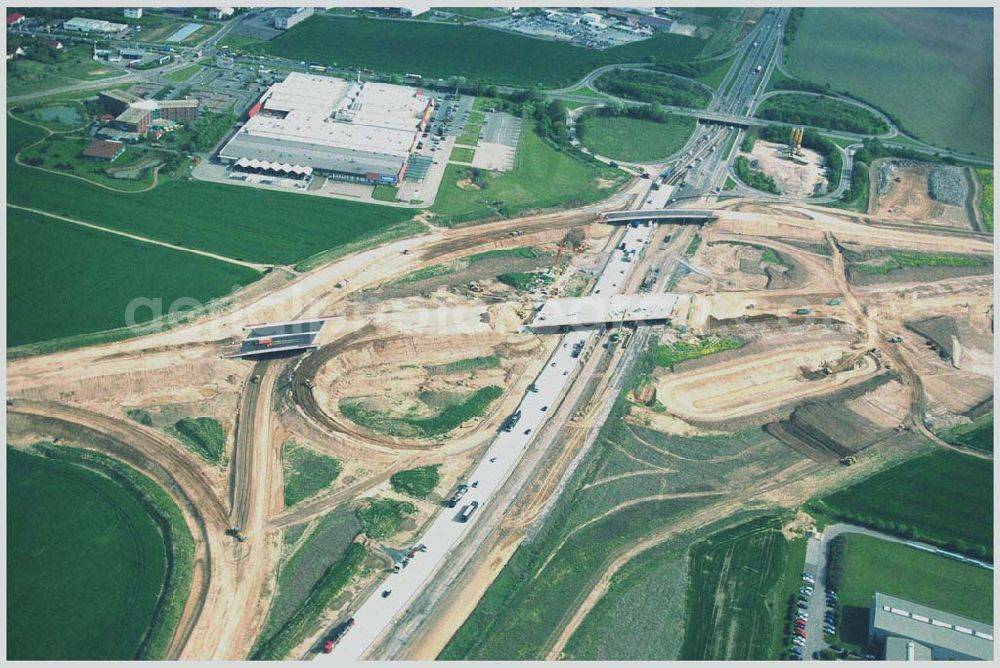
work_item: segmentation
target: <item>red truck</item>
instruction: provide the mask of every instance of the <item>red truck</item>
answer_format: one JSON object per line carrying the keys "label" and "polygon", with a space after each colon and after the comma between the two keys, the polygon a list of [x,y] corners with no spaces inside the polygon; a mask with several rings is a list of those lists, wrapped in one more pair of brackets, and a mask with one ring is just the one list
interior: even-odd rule
{"label": "red truck", "polygon": [[324,642],[323,649],[323,653],[330,654],[334,648],[343,636],[354,624],[354,619],[350,617],[350,619],[336,627],[330,637]]}

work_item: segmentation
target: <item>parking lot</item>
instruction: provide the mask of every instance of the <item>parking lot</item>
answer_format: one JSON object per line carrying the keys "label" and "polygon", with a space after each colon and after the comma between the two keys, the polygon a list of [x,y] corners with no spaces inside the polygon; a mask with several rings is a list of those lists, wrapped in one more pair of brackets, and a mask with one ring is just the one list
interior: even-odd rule
{"label": "parking lot", "polygon": [[522,120],[504,112],[486,112],[474,158],[472,163],[474,167],[490,170],[503,171],[510,171],[514,167],[518,143],[520,138]]}

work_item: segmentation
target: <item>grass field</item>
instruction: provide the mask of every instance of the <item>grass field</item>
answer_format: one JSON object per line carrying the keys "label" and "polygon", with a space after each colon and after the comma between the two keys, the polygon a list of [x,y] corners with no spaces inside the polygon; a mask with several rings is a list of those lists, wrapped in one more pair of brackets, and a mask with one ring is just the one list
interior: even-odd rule
{"label": "grass field", "polygon": [[411,71],[427,78],[445,78],[457,76],[499,84],[554,87],[571,83],[600,66],[613,63],[639,62],[651,56],[663,61],[689,60],[698,56],[707,44],[701,39],[659,32],[650,39],[601,51],[577,47],[484,28],[423,22],[371,20],[351,18],[316,16],[294,27],[262,46],[272,54],[300,61],[316,61],[341,66],[370,68],[377,71],[403,74]]}
{"label": "grass field", "polygon": [[[13,346],[127,326],[128,305],[137,298],[160,300],[164,314],[178,299],[189,298],[205,302],[255,280],[259,274],[250,269],[93,230],[48,217],[8,208],[7,229],[8,259],[8,345]],[[141,322],[152,320],[154,315],[149,306],[134,310],[134,321]]]}
{"label": "grass field", "polygon": [[622,116],[613,117],[587,114],[581,119],[583,143],[595,153],[619,160],[637,162],[650,162],[670,156],[682,148],[695,129],[696,119],[689,117],[671,116],[668,122],[664,123]]}
{"label": "grass field", "polygon": [[984,225],[988,230],[992,232],[994,228],[994,182],[993,178],[994,174],[992,169],[981,168],[977,168],[976,172],[982,188],[982,197],[980,203],[980,208]]}
{"label": "grass field", "polygon": [[226,434],[220,422],[214,418],[204,417],[184,418],[174,423],[174,430],[186,446],[208,462],[216,465],[224,463]]}
{"label": "grass field", "polygon": [[780,598],[782,582],[789,553],[788,544],[780,530],[781,523],[778,517],[770,516],[755,519],[713,535],[693,546],[690,553],[689,580],[687,595],[688,619],[680,658],[684,660],[756,660],[769,658],[777,624],[784,606]]}
{"label": "grass field", "polygon": [[53,64],[48,64],[25,58],[18,58],[7,63],[7,95],[14,96],[43,91],[54,88],[63,87],[79,81],[93,81],[121,75],[123,71],[108,64],[92,60],[92,47],[88,45],[67,47],[63,60]]}
{"label": "grass field", "polygon": [[867,644],[870,607],[876,591],[987,623],[993,620],[992,574],[989,570],[869,536],[847,534],[846,539],[844,576],[838,593],[841,606],[838,644],[859,648]]}
{"label": "grass field", "polygon": [[899,532],[900,524],[914,529],[914,538],[927,542],[949,546],[961,552],[992,554],[993,536],[992,511],[992,462],[949,451],[938,451],[902,463],[812,503],[820,513],[890,532]]}
{"label": "grass field", "polygon": [[[56,171],[86,179],[112,189],[124,191],[134,191],[146,189],[153,183],[152,172],[154,167],[166,161],[167,154],[154,150],[143,150],[128,146],[119,158],[112,163],[87,159],[81,155],[92,139],[81,137],[61,137],[49,139],[22,152],[21,160],[31,166]],[[134,174],[136,178],[115,178],[115,174]]]}
{"label": "grass field", "polygon": [[805,12],[794,41],[784,55],[791,74],[854,95],[898,117],[906,130],[935,145],[992,156],[992,13],[987,9],[903,9],[831,9],[809,8]]}
{"label": "grass field", "polygon": [[127,487],[84,467],[27,454],[7,448],[7,507],[8,553],[7,647],[9,659],[63,661],[86,659],[94,661],[134,659],[140,652],[142,641],[153,620],[167,568],[164,540],[153,517]]}
{"label": "grass field", "polygon": [[308,532],[291,554],[280,564],[277,581],[277,590],[269,608],[267,620],[260,636],[261,645],[271,638],[304,604],[323,577],[324,573],[342,558],[361,530],[353,510],[346,506],[342,506],[321,518],[312,525],[296,525],[286,530],[286,538],[289,533],[301,534],[305,528]]}
{"label": "grass field", "polygon": [[589,163],[543,142],[532,129],[524,125],[514,168],[511,172],[484,172],[478,189],[464,183],[462,188],[457,183],[470,179],[470,168],[453,165],[447,167],[432,210],[438,223],[448,225],[483,218],[509,217],[528,209],[538,209],[589,203],[610,196],[625,179],[622,172],[605,166]]}
{"label": "grass field", "polygon": [[456,140],[456,144],[475,147],[477,145],[479,134],[485,119],[484,112],[473,109],[463,127],[462,133]]}
{"label": "grass field", "polygon": [[469,393],[461,401],[445,407],[439,414],[428,417],[398,416],[371,410],[355,400],[343,400],[340,404],[341,411],[347,418],[364,427],[373,431],[399,436],[413,436],[425,438],[433,438],[442,437],[471,419],[482,416],[492,402],[501,396],[503,392],[502,388],[495,386],[488,386]]}
{"label": "grass field", "polygon": [[700,339],[695,343],[690,343],[683,341],[678,341],[673,344],[657,345],[654,351],[654,359],[657,366],[671,368],[678,363],[698,358],[722,351],[740,348],[744,342],[736,338],[724,338],[710,337],[708,338]]}
{"label": "grass field", "polygon": [[363,505],[357,509],[355,514],[363,532],[370,538],[377,540],[388,538],[398,532],[404,520],[415,512],[415,506],[410,502],[384,498],[372,498],[363,500]]}
{"label": "grass field", "polygon": [[169,73],[163,76],[164,79],[174,82],[185,82],[201,70],[201,65],[195,64]]}
{"label": "grass field", "polygon": [[398,187],[383,184],[375,185],[373,192],[373,198],[380,201],[393,202],[397,202],[399,193]]}
{"label": "grass field", "polygon": [[397,472],[389,480],[394,491],[421,499],[426,498],[438,485],[440,478],[439,469],[441,465],[430,465]]}
{"label": "grass field", "polygon": [[[627,420],[631,403],[622,395],[602,427],[596,441],[580,463],[538,531],[522,543],[438,658],[450,660],[540,660],[560,629],[622,549],[661,534],[664,541],[637,555],[614,575],[608,592],[585,618],[566,646],[566,658],[578,660],[676,659],[686,617],[683,604],[686,540],[692,540],[692,533],[666,534],[679,520],[717,500],[714,496],[669,498],[674,494],[729,489],[731,476],[743,475],[750,459],[763,466],[787,456],[787,449],[757,429],[728,437],[684,438],[651,431]],[[652,354],[645,353],[634,374],[648,374],[653,369]]]}
{"label": "grass field", "polygon": [[289,439],[282,445],[282,460],[284,479],[284,505],[289,507],[327,487],[339,476],[343,463],[338,459],[322,455],[305,446],[298,444],[294,439]]}
{"label": "grass field", "polygon": [[498,368],[502,365],[499,357],[495,355],[486,356],[462,359],[447,363],[436,365],[426,367],[428,374],[435,375],[439,374],[444,375],[458,373],[470,373],[481,369]]}
{"label": "grass field", "polygon": [[[458,146],[453,149],[449,157],[449,162],[453,162],[472,163],[475,153],[475,149]],[[475,144],[475,140],[471,143]]]}
{"label": "grass field", "polygon": [[994,449],[993,436],[993,412],[992,410],[968,424],[959,425],[938,432],[938,436],[952,444],[992,453]]}
{"label": "grass field", "polygon": [[293,263],[326,250],[373,238],[410,219],[413,214],[403,209],[195,181],[167,180],[149,192],[109,196],[108,191],[79,180],[11,164],[10,155],[19,147],[37,140],[39,131],[18,121],[8,123],[9,202],[189,247],[207,250],[235,258],[266,263]]}

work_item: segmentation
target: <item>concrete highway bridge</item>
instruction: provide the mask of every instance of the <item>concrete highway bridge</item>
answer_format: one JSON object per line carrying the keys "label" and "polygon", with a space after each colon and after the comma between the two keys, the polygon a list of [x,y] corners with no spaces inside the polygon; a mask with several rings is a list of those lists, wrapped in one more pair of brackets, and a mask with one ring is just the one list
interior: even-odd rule
{"label": "concrete highway bridge", "polygon": [[666,209],[657,211],[629,210],[602,212],[599,217],[600,222],[612,223],[621,223],[654,221],[693,222],[706,222],[715,220],[719,217],[716,212],[711,210],[689,209]]}

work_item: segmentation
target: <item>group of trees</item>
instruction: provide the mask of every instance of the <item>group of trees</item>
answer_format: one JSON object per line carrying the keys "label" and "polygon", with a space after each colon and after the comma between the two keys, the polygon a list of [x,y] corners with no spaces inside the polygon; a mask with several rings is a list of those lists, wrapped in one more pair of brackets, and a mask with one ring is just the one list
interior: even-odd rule
{"label": "group of trees", "polygon": [[773,178],[761,171],[752,169],[748,159],[741,155],[736,158],[734,169],[737,176],[742,182],[755,189],[765,192],[776,194],[780,194],[780,190],[775,182]]}
{"label": "group of trees", "polygon": [[698,84],[663,73],[640,70],[628,70],[616,69],[601,75],[596,79],[595,86],[603,92],[626,99],[649,103],[656,102],[662,105],[679,106],[694,108],[705,108],[711,99],[710,92]]}
{"label": "group of trees", "polygon": [[865,108],[833,98],[791,94],[772,97],[765,100],[755,114],[761,118],[800,125],[811,125],[836,130],[853,132],[863,134],[882,134],[890,129],[883,119],[873,114]]}
{"label": "group of trees", "polygon": [[960,539],[946,541],[925,535],[916,527],[909,524],[848,511],[837,510],[835,514],[837,519],[857,525],[864,526],[875,530],[913,540],[918,540],[935,545],[939,547],[981,559],[992,559],[993,553],[992,547],[988,545],[973,543]]}
{"label": "group of trees", "polygon": [[840,535],[831,540],[828,547],[826,570],[826,582],[828,589],[836,591],[840,589],[844,573],[846,554],[846,541],[844,536]]}
{"label": "group of trees", "polygon": [[792,8],[786,21],[785,30],[783,36],[783,42],[785,46],[790,46],[794,40],[795,35],[803,17],[805,10],[804,8]]}

